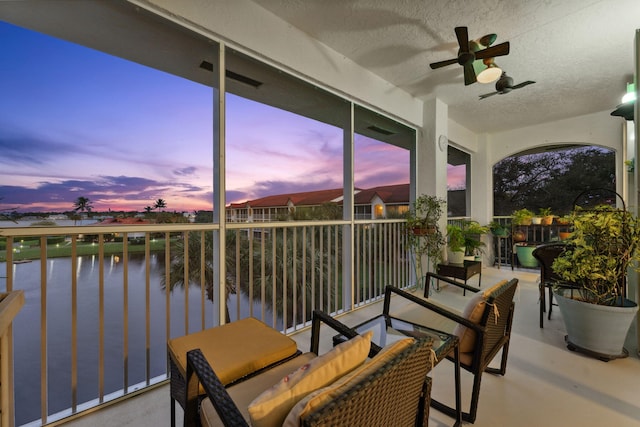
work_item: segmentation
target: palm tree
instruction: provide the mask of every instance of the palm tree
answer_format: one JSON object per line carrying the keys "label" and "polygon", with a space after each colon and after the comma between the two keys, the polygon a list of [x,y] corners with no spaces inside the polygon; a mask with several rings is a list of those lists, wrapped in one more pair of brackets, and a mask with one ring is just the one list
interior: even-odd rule
{"label": "palm tree", "polygon": [[153,207],[151,206],[146,206],[144,209],[147,214],[148,214],[149,212],[150,214],[153,209]]}
{"label": "palm tree", "polygon": [[155,201],[154,206],[155,209],[162,209],[166,208],[166,201],[163,199],[160,198]]}
{"label": "palm tree", "polygon": [[[189,232],[188,237],[189,261],[188,259],[189,276],[188,281],[191,286],[199,286],[203,275],[208,299],[213,301],[213,288],[214,284],[213,263],[213,232]],[[184,239],[179,239],[174,243],[170,271],[170,277],[163,276],[161,281],[163,289],[168,285],[171,291],[176,287],[184,288],[185,284],[184,277],[185,264],[184,255]],[[225,293],[227,295],[235,293],[235,287],[232,281],[227,279]],[[204,265],[201,262],[200,255],[201,245],[204,245],[205,257]],[[227,307],[226,312],[226,321],[230,323],[230,316]]]}
{"label": "palm tree", "polygon": [[[77,213],[78,212],[87,212],[89,215],[93,207],[91,203],[90,199],[89,199],[85,197],[78,197],[75,201],[73,206],[75,206],[73,210]],[[74,219],[74,223],[75,225],[75,221]]]}

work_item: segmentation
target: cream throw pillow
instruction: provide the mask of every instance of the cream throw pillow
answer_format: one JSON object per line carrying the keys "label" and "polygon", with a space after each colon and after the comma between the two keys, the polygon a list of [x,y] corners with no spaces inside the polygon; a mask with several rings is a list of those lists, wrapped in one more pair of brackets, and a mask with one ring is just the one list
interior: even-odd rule
{"label": "cream throw pillow", "polygon": [[291,410],[283,423],[283,427],[296,427],[300,426],[300,420],[310,413],[323,406],[328,402],[345,392],[348,388],[357,383],[364,378],[366,378],[405,349],[414,343],[415,339],[409,337],[398,341],[385,347],[373,358],[327,387],[314,391],[299,401]]}
{"label": "cream throw pillow", "polygon": [[335,347],[326,353],[312,360],[284,378],[278,383],[258,396],[249,406],[248,410],[252,427],[264,427],[281,426],[285,418],[295,404],[301,399],[313,391],[331,384],[337,379],[361,365],[366,359],[370,350],[371,337],[374,334],[370,331],[362,335],[353,338]]}
{"label": "cream throw pillow", "polygon": [[[469,300],[462,313],[461,316],[475,323],[479,323],[482,317],[488,297],[499,288],[507,283],[507,280],[503,280],[483,292],[478,292]],[[460,340],[459,348],[461,353],[468,353],[473,351],[474,349],[476,337],[476,332],[461,324],[457,324],[453,332]]]}

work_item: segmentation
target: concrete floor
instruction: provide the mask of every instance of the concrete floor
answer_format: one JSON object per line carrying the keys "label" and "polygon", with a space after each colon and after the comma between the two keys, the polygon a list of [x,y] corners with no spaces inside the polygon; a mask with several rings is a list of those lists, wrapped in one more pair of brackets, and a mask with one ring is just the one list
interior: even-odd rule
{"label": "concrete floor", "polygon": [[[627,358],[604,362],[567,350],[564,341],[564,324],[556,306],[550,321],[545,321],[544,330],[538,327],[538,272],[524,269],[513,271],[509,268],[498,269],[484,267],[482,277],[483,288],[504,278],[518,277],[520,289],[516,295],[516,309],[506,377],[483,374],[477,419],[474,425],[478,427],[521,426],[640,426],[640,360],[636,343],[629,339],[627,347],[631,355]],[[165,385],[118,404],[112,405],[75,420],[65,423],[65,427],[106,426],[166,426],[170,424],[169,388]],[[453,365],[445,361],[432,370],[433,386],[432,396],[444,402],[453,402]],[[466,300],[457,288],[443,287],[441,291],[433,294],[433,299],[452,306],[462,307]],[[354,325],[380,312],[382,307],[376,305],[353,312],[340,318],[345,324]],[[453,425],[453,419],[431,408],[430,426],[441,427]],[[463,406],[468,409],[472,377],[463,370]],[[302,333],[294,337],[302,349],[308,348],[308,333]],[[327,348],[331,345],[330,332],[321,339]],[[471,285],[477,284],[477,276],[469,280]]]}

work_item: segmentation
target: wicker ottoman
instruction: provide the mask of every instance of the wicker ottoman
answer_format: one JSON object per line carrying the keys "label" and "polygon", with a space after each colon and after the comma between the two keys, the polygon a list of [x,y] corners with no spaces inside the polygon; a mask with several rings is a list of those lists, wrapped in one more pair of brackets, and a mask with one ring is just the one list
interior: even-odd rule
{"label": "wicker ottoman", "polygon": [[246,318],[241,320],[169,340],[167,344],[170,363],[171,425],[175,426],[175,401],[179,402],[184,410],[186,402],[186,355],[188,351],[199,348],[209,363],[215,370],[223,384],[228,385],[239,381],[266,368],[295,356],[299,353],[294,340],[254,318]]}

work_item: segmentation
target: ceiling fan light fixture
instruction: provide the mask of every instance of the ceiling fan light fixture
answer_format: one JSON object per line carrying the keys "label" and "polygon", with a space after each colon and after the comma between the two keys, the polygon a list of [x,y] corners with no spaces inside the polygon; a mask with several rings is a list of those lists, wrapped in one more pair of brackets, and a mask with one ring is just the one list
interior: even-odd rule
{"label": "ceiling fan light fixture", "polygon": [[632,102],[636,100],[636,96],[635,85],[634,83],[628,83],[627,86],[627,91],[623,97],[621,101],[623,105],[624,104]]}
{"label": "ceiling fan light fixture", "polygon": [[494,62],[492,57],[490,60],[485,60],[483,65],[486,65],[486,68],[478,73],[476,78],[479,83],[485,84],[494,82],[499,79],[503,72]]}

